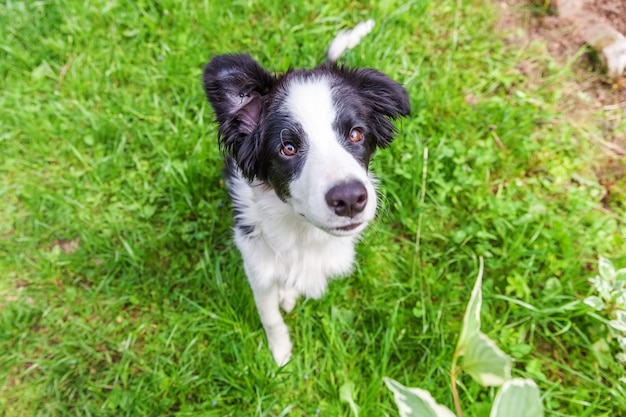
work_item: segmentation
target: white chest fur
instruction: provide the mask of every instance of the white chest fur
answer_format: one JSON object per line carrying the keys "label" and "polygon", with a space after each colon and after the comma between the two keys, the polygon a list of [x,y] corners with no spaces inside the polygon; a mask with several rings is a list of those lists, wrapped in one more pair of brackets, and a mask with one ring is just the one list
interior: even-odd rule
{"label": "white chest fur", "polygon": [[354,243],[358,236],[333,236],[310,224],[306,219],[294,212],[291,206],[281,201],[271,189],[260,184],[251,184],[236,176],[231,182],[230,187],[236,187],[236,205],[242,209],[237,221],[254,228],[254,232],[246,233],[240,229],[235,230],[235,241],[243,256],[247,276],[253,289],[265,290],[275,286],[294,290],[300,295],[310,298],[320,298],[326,290],[328,279],[348,274],[351,270],[354,259]]}

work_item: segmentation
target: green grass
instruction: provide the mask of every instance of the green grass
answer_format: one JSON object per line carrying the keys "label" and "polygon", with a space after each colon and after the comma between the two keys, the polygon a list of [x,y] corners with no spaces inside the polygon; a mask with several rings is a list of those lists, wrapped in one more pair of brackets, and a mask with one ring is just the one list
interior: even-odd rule
{"label": "green grass", "polygon": [[[548,416],[617,416],[626,413],[625,371],[619,363],[600,364],[591,346],[605,334],[604,325],[591,317],[580,301],[591,292],[587,279],[595,274],[598,255],[609,257],[617,267],[626,267],[626,212],[622,182],[615,180],[608,198],[597,169],[606,159],[587,139],[584,132],[602,133],[596,126],[570,123],[559,107],[572,96],[566,90],[578,73],[569,64],[558,66],[538,43],[519,48],[504,43],[495,27],[494,7],[479,1],[283,2],[144,1],[45,1],[0,3],[0,410],[7,416],[190,416],[329,416],[353,415],[338,393],[345,383],[355,383],[354,399],[364,416],[397,415],[392,397],[383,384],[383,376],[430,390],[439,401],[451,407],[448,371],[462,317],[478,267],[478,255],[485,258],[483,330],[515,359],[513,375],[533,377],[541,387]],[[351,277],[334,282],[323,300],[301,302],[286,319],[294,341],[293,361],[279,370],[272,361],[237,252],[230,238],[231,210],[221,176],[221,162],[212,115],[199,84],[202,66],[213,54],[245,50],[273,71],[318,64],[335,32],[367,18],[376,19],[375,31],[344,58],[349,65],[375,67],[406,84],[414,114],[399,125],[401,134],[390,149],[378,153],[372,165],[381,180],[381,211],[358,248],[358,265]],[[494,393],[462,377],[460,391],[467,416],[486,416]],[[539,76],[527,80],[516,65],[522,61],[539,69]]]}

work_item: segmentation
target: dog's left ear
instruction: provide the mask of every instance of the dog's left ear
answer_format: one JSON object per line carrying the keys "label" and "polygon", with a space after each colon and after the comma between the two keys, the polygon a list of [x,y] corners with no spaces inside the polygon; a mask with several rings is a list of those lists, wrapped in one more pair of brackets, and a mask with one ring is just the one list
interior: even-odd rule
{"label": "dog's left ear", "polygon": [[376,138],[377,146],[382,148],[386,147],[390,144],[394,137],[396,130],[390,119],[395,120],[402,116],[408,116],[410,113],[410,102],[407,91],[402,85],[376,70],[367,68],[356,69],[354,74],[357,82],[357,90],[360,95],[365,97],[368,105],[372,110],[372,115],[373,119],[370,126]]}

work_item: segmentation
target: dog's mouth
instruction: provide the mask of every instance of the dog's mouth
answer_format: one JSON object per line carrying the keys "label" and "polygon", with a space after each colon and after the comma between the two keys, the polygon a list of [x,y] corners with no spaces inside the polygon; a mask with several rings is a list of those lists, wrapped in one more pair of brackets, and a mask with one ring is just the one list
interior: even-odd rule
{"label": "dog's mouth", "polygon": [[353,223],[346,226],[339,227],[328,229],[326,229],[329,233],[334,235],[341,236],[346,236],[351,235],[358,232],[363,224],[365,223],[360,222],[358,223]]}
{"label": "dog's mouth", "polygon": [[363,229],[368,222],[368,220],[354,222],[344,226],[335,227],[330,225],[317,222],[313,220],[309,217],[302,213],[299,214],[306,219],[310,223],[314,226],[331,234],[331,235],[342,236],[347,236],[358,233]]}
{"label": "dog's mouth", "polygon": [[355,223],[345,226],[336,228],[335,230],[342,231],[350,231],[355,229],[362,225],[362,223]]}

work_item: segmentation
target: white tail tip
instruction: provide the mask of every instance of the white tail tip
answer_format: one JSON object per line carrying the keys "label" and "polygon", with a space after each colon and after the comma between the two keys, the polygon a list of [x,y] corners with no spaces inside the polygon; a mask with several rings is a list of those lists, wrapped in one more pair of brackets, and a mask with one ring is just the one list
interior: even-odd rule
{"label": "white tail tip", "polygon": [[347,49],[350,49],[356,46],[364,36],[371,32],[374,26],[374,20],[370,19],[360,23],[350,30],[344,30],[337,34],[337,35],[331,43],[327,55],[327,59],[332,62],[336,61]]}

